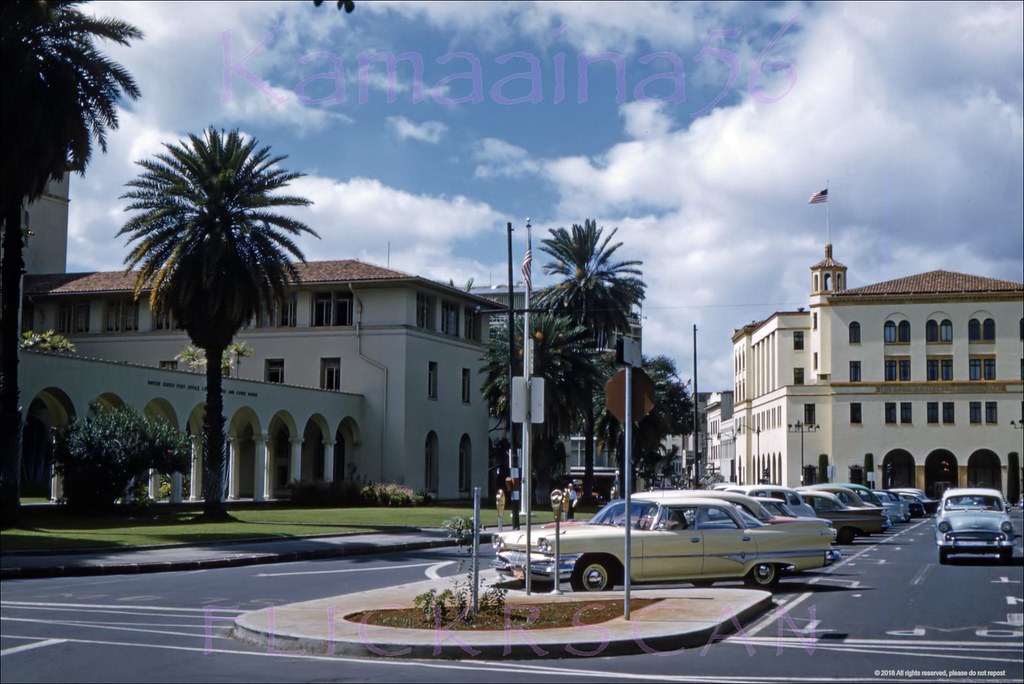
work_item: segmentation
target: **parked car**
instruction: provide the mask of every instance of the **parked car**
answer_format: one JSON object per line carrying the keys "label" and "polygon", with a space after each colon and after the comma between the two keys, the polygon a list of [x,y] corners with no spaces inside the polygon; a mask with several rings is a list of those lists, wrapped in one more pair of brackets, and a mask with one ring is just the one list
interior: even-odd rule
{"label": "parked car", "polygon": [[856,537],[882,532],[893,525],[878,507],[862,508],[854,508],[846,505],[833,493],[822,490],[809,490],[801,494],[814,508],[818,516],[831,520],[837,531],[837,544],[851,544]]}
{"label": "parked car", "polygon": [[[741,579],[756,587],[775,586],[781,574],[825,567],[842,556],[831,547],[832,533],[826,525],[806,523],[765,525],[741,509],[722,499],[664,492],[639,494],[631,498],[629,515],[624,500],[611,501],[587,522],[561,529],[558,579],[568,579],[574,591],[604,591],[623,582],[625,525],[631,525],[631,583],[685,581],[704,586],[718,580]],[[526,567],[525,531],[521,530],[495,534],[492,542],[498,553],[494,565],[503,578],[525,579]],[[544,529],[531,544],[529,570],[533,579],[551,581],[556,577],[554,530]]]}
{"label": "parked car", "polygon": [[771,498],[758,498],[758,500],[771,514],[784,518],[798,518],[802,520],[809,520],[822,521],[831,528],[834,542],[836,540],[837,534],[835,527],[831,520],[815,516],[797,516],[795,512],[789,507],[789,504],[781,499]]}
{"label": "parked car", "polygon": [[878,508],[887,519],[888,515],[884,507],[869,500],[876,498],[871,493],[867,501],[854,487],[844,484],[823,483],[800,488],[800,491],[810,490],[819,490],[829,492],[835,495],[845,504],[854,508]]}
{"label": "parked car", "polygon": [[945,564],[950,554],[997,554],[1002,562],[1008,563],[1012,560],[1015,535],[1004,498],[999,490],[983,488],[950,488],[943,493],[936,520],[935,536],[940,564]]}
{"label": "parked car", "polygon": [[813,508],[805,502],[797,490],[777,485],[762,485],[739,485],[730,487],[728,491],[734,491],[754,497],[770,497],[784,500],[790,509],[799,516],[806,517],[816,517]]}
{"label": "parked car", "polygon": [[890,519],[896,522],[905,523],[910,521],[911,517],[909,509],[909,503],[902,499],[898,494],[881,490],[873,490],[873,494],[880,500]]}
{"label": "parked car", "polygon": [[888,488],[892,491],[911,493],[920,498],[924,506],[926,515],[935,514],[939,506],[940,501],[927,495],[923,490],[915,488]]}
{"label": "parked car", "polygon": [[927,515],[923,499],[915,494],[910,492],[893,490],[886,490],[893,494],[898,495],[903,501],[907,503],[911,518],[923,517]]}

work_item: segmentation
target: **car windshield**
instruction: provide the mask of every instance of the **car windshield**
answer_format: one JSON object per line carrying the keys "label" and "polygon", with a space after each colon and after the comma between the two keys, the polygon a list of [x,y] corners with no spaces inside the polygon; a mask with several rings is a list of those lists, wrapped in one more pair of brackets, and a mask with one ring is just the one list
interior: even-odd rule
{"label": "car windshield", "polygon": [[1002,508],[1000,501],[995,497],[980,495],[957,495],[948,497],[944,506],[944,510],[979,510],[1000,511]]}
{"label": "car windshield", "polygon": [[[625,508],[625,500],[616,500],[606,505],[589,520],[590,524],[605,525],[623,527],[626,519]],[[630,500],[632,529],[647,529],[651,524],[658,513],[658,506],[655,502]]]}
{"label": "car windshield", "polygon": [[796,517],[796,515],[788,508],[786,504],[780,501],[767,500],[761,502],[764,507],[774,514],[779,516]]}
{"label": "car windshield", "polygon": [[742,508],[736,505],[735,509],[743,523],[745,528],[763,527],[764,523],[748,513]]}

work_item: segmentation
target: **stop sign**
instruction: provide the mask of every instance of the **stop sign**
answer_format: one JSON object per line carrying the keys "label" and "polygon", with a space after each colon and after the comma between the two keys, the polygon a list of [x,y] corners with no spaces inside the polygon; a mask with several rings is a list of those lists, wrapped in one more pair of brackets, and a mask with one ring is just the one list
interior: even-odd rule
{"label": "stop sign", "polygon": [[[634,367],[632,371],[632,418],[637,421],[647,415],[654,408],[655,394],[655,387],[653,382],[643,370]],[[626,421],[625,400],[626,378],[626,369],[621,369],[607,381],[605,386],[606,404],[609,411],[622,423]]]}

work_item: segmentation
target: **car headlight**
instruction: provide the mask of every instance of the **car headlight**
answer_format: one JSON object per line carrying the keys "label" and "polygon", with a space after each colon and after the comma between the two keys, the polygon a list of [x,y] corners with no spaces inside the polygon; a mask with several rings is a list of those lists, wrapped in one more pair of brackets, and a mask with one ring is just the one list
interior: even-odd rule
{"label": "car headlight", "polygon": [[938,526],[939,530],[944,533],[950,531],[951,527],[950,522],[944,520],[944,521],[940,522]]}
{"label": "car headlight", "polygon": [[543,554],[548,555],[552,553],[552,546],[549,539],[545,537],[541,537],[538,541],[537,548],[539,553]]}
{"label": "car headlight", "polygon": [[1001,525],[1001,531],[1008,535],[1012,533],[1013,527],[1011,521],[1003,521]]}
{"label": "car headlight", "polygon": [[496,552],[500,552],[504,548],[505,544],[503,538],[499,535],[493,535],[491,543],[493,548]]}

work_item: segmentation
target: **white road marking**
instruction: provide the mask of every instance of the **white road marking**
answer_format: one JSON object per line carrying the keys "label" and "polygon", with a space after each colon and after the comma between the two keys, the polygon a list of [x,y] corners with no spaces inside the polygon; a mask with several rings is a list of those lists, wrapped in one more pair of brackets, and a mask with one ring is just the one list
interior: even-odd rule
{"label": "white road marking", "polygon": [[430,566],[425,572],[426,578],[433,580],[438,580],[442,579],[438,572],[443,568],[455,564],[455,561],[447,561],[445,562],[437,563]]}
{"label": "white road marking", "polygon": [[0,651],[0,657],[8,656],[17,653],[58,644],[63,643],[67,640],[63,639],[54,638],[10,648]]}
{"label": "white road marking", "polygon": [[353,573],[358,572],[369,572],[432,566],[437,563],[428,562],[422,563],[399,565],[391,565],[371,567],[349,568],[330,570],[304,571],[269,573],[259,573],[254,576],[263,577],[299,576],[310,575],[333,574]]}

